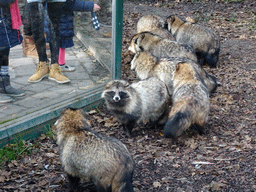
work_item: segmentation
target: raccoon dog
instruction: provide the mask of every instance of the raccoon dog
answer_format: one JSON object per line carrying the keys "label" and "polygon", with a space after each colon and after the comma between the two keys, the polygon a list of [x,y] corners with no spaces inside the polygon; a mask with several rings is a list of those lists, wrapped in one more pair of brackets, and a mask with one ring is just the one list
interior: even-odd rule
{"label": "raccoon dog", "polygon": [[107,108],[108,108],[123,126],[126,133],[129,138],[135,123],[157,123],[163,126],[167,120],[169,104],[169,96],[167,88],[165,84],[160,80],[154,77],[138,82],[130,84],[123,80],[117,80],[111,81],[106,85],[105,89],[102,94],[102,97],[105,99]]}
{"label": "raccoon dog", "polygon": [[197,61],[197,58],[192,47],[175,41],[173,41],[166,39],[161,38],[161,37],[150,32],[143,32],[134,36],[131,41],[130,45],[128,49],[134,53],[135,53],[139,51],[146,51],[153,55],[157,57],[185,57],[195,61]]}
{"label": "raccoon dog", "polygon": [[139,33],[147,31],[151,32],[154,34],[158,35],[163,38],[166,39],[175,40],[175,39],[171,33],[167,30],[164,27],[165,21],[160,17],[156,15],[146,15],[142,17],[141,17],[138,22],[137,25],[137,33]]}
{"label": "raccoon dog", "polygon": [[169,91],[169,94],[172,95],[173,89],[173,79],[174,73],[176,69],[176,65],[182,62],[186,62],[192,66],[195,71],[197,71],[200,76],[204,81],[210,93],[214,92],[216,90],[217,86],[217,81],[215,77],[210,75],[200,66],[195,62],[186,58],[178,58],[174,57],[164,58],[159,58],[154,56],[147,52],[141,51],[136,53],[132,61],[131,62],[131,70],[135,70],[138,77],[138,78],[142,80],[151,77],[156,77],[163,81],[167,86]]}
{"label": "raccoon dog", "polygon": [[91,130],[85,114],[84,112],[78,109],[67,108],[62,111],[61,115],[55,124],[57,135],[57,143],[60,149],[60,158],[65,171],[68,175],[71,190],[76,190],[80,179],[94,183],[98,192],[133,192],[132,178],[134,167],[134,162],[132,157],[125,145],[116,139],[102,135]]}
{"label": "raccoon dog", "polygon": [[164,127],[164,137],[170,137],[175,138],[181,135],[185,131],[192,125],[196,126],[200,133],[203,133],[203,127],[206,122],[207,121],[210,107],[209,95],[208,90],[203,81],[198,74],[189,63],[180,63],[176,66],[176,70],[174,74],[174,89],[172,99],[173,104],[171,110],[169,114],[169,118],[167,122]]}
{"label": "raccoon dog", "polygon": [[164,39],[168,39],[174,41],[175,41],[175,39],[172,34],[165,29],[156,29],[148,31],[159,36]]}
{"label": "raccoon dog", "polygon": [[163,20],[160,16],[150,14],[148,15],[144,15],[146,16],[141,17],[137,23],[137,33],[140,33],[146,31],[150,31],[156,29],[163,29],[165,24],[164,18]]}
{"label": "raccoon dog", "polygon": [[206,27],[201,25],[183,21],[177,16],[169,16],[167,19],[167,25],[168,29],[173,35],[178,42],[187,44],[193,47],[197,56],[200,65],[207,64],[211,67],[216,67],[219,58],[220,46],[220,42],[218,38],[214,32],[210,29]]}

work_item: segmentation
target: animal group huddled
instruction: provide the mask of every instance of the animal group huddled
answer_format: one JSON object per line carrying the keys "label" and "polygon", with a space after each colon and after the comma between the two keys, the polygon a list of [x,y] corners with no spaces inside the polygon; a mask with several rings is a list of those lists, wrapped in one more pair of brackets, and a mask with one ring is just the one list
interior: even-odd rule
{"label": "animal group huddled", "polygon": [[218,38],[213,31],[206,27],[198,24],[184,21],[179,17],[174,15],[167,17],[166,21],[157,15],[146,15],[139,19],[137,26],[137,34],[132,37],[129,47],[129,50],[135,54],[131,62],[131,70],[135,70],[137,76],[140,81],[130,84],[123,80],[116,80],[108,82],[102,95],[106,102],[107,107],[123,126],[127,135],[130,136],[135,123],[150,123],[155,126],[162,125],[163,129],[164,137],[170,137],[175,138],[181,135],[191,126],[197,128],[200,133],[205,132],[203,128],[208,118],[210,107],[209,94],[215,91],[217,84],[216,78],[205,71],[202,65],[208,65],[216,68],[220,50],[220,43]]}
{"label": "animal group huddled", "polygon": [[[132,130],[135,124],[149,124],[155,127],[158,126],[163,127],[163,133],[164,137],[176,138],[180,136],[193,125],[200,133],[204,133],[204,126],[208,118],[210,107],[209,94],[215,91],[217,87],[217,81],[215,77],[209,74],[204,70],[203,65],[208,65],[216,68],[220,50],[220,43],[218,38],[213,31],[206,27],[198,24],[184,21],[177,16],[171,16],[167,17],[166,21],[160,17],[155,15],[147,15],[140,18],[137,24],[137,34],[132,37],[129,48],[135,55],[131,62],[131,70],[135,70],[138,80],[137,82],[129,83],[124,80],[114,80],[107,83],[101,97],[104,98],[107,108],[122,125],[125,132],[128,137],[132,137]],[[68,176],[71,191],[76,189],[80,180],[93,183],[95,185],[98,192],[133,192],[132,179],[135,164],[131,155],[125,145],[115,138],[110,137],[97,133],[91,129],[86,112],[79,109],[66,108],[62,111],[61,115],[55,124],[57,136],[57,143],[60,149],[60,156],[63,167]]]}

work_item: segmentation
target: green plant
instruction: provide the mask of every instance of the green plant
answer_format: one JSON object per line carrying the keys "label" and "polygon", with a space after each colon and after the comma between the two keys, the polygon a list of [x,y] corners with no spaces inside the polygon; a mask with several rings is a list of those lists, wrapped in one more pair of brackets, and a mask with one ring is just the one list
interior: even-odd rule
{"label": "green plant", "polygon": [[252,19],[251,23],[248,24],[249,30],[256,30],[256,16],[254,16],[253,21]]}
{"label": "green plant", "polygon": [[256,30],[256,26],[251,24],[250,24],[249,25],[248,24],[249,30],[254,31]]}
{"label": "green plant", "polygon": [[29,154],[31,154],[32,148],[33,150],[34,145],[30,143],[23,140],[20,140],[13,144],[9,144],[5,146],[1,149],[0,150],[0,167],[6,162],[10,162],[11,160],[15,160],[19,158],[21,155],[25,156]]}
{"label": "green plant", "polygon": [[6,123],[7,123],[20,117],[15,117],[15,118],[3,121],[0,122],[0,125]]}
{"label": "green plant", "polygon": [[55,141],[56,141],[55,134],[55,130],[52,128],[50,128],[45,134],[45,136]]}

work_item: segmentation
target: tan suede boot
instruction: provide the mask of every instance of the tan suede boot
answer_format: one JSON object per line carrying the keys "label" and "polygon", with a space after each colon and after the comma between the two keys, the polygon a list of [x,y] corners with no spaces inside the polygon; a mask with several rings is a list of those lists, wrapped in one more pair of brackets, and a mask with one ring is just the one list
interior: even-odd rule
{"label": "tan suede boot", "polygon": [[38,57],[38,55],[35,44],[34,40],[32,36],[23,35],[22,48],[23,46],[23,55],[26,57]]}
{"label": "tan suede boot", "polygon": [[47,61],[44,62],[40,61],[37,67],[36,72],[27,80],[30,82],[38,82],[42,80],[43,78],[48,76],[49,70],[49,62]]}
{"label": "tan suede boot", "polygon": [[70,80],[62,74],[58,63],[54,64],[51,64],[50,66],[50,70],[48,79],[53,80],[59,83],[66,83],[70,82]]}
{"label": "tan suede boot", "polygon": [[[35,44],[33,37],[31,36],[24,35],[23,38],[22,44],[23,50],[23,56],[26,57],[38,57],[38,55]],[[49,59],[51,56],[49,43],[46,43],[46,52],[47,50],[46,54]]]}

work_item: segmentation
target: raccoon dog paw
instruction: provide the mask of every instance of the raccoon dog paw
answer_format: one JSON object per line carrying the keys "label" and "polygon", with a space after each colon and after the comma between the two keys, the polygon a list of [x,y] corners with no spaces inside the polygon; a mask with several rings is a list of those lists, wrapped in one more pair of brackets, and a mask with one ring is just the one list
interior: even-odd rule
{"label": "raccoon dog paw", "polygon": [[69,185],[70,191],[75,191],[79,188],[78,187],[80,181],[80,178],[78,177],[73,177],[72,175],[68,174],[67,177],[68,175]]}
{"label": "raccoon dog paw", "polygon": [[127,137],[131,138],[131,130],[127,129],[124,129],[125,133]]}

